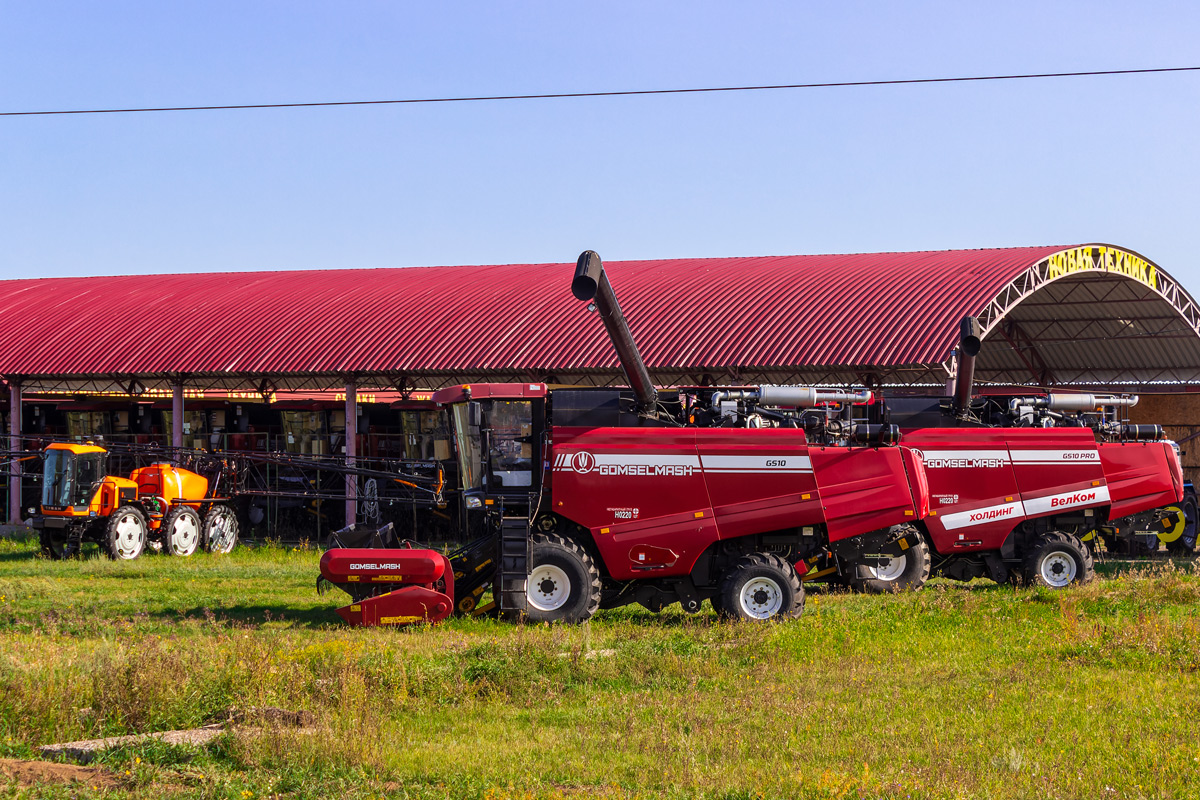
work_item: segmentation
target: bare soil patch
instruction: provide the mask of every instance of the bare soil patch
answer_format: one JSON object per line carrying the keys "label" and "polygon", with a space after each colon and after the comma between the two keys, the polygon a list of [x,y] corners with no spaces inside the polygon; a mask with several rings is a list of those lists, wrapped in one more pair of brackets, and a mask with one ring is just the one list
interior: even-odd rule
{"label": "bare soil patch", "polygon": [[23,788],[49,783],[83,783],[91,787],[111,789],[120,787],[122,783],[114,774],[102,768],[51,762],[9,759],[0,759],[0,776]]}

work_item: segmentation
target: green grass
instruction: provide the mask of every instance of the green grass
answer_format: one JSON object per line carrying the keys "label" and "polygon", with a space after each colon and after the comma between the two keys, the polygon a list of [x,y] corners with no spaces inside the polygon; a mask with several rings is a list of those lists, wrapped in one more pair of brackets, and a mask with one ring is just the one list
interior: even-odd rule
{"label": "green grass", "polygon": [[[586,626],[515,626],[488,620],[453,620],[440,626],[395,630],[350,629],[335,622],[340,593],[320,598],[314,588],[319,553],[278,547],[240,549],[231,556],[53,563],[37,557],[31,542],[0,541],[0,756],[29,757],[39,743],[194,726],[225,719],[231,707],[272,706],[313,712],[315,732],[271,729],[230,734],[203,750],[151,744],[109,752],[103,761],[128,783],[120,795],[197,797],[426,798],[754,798],[1179,798],[1200,796],[1200,574],[1166,563],[1061,593],[978,584],[934,583],[920,593],[876,598],[812,591],[804,618],[787,624],[748,625],[719,622],[710,614],[602,612]],[[73,797],[69,788],[42,787],[29,796]]]}

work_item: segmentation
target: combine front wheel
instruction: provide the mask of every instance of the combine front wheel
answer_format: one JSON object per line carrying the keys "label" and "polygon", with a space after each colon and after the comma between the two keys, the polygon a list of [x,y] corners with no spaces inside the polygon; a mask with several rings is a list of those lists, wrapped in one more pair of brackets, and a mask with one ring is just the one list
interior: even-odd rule
{"label": "combine front wheel", "polygon": [[137,506],[120,506],[108,519],[106,543],[109,556],[115,560],[131,560],[141,556],[146,543],[147,533],[147,523],[143,513]]}
{"label": "combine front wheel", "polygon": [[207,550],[212,553],[227,554],[233,550],[238,541],[239,526],[236,514],[233,509],[227,506],[213,506],[204,519],[203,528],[203,539]]}
{"label": "combine front wheel", "polygon": [[804,603],[804,589],[794,568],[782,558],[772,554],[754,553],[741,558],[722,580],[718,613],[740,620],[754,621],[795,618],[802,614]]}
{"label": "combine front wheel", "polygon": [[197,550],[200,540],[201,525],[198,513],[189,506],[177,506],[168,513],[162,524],[161,531],[163,535],[164,552],[177,556],[190,556]]}
{"label": "combine front wheel", "polygon": [[532,539],[532,558],[527,587],[528,619],[537,622],[560,622],[576,623],[589,619],[599,607],[601,586],[599,573],[588,553],[575,542],[554,534],[533,534]]}
{"label": "combine front wheel", "polygon": [[1023,571],[1026,584],[1057,589],[1065,588],[1072,583],[1087,583],[1095,577],[1093,560],[1088,548],[1074,536],[1060,532],[1050,532],[1041,536],[1025,556],[1023,564]]}

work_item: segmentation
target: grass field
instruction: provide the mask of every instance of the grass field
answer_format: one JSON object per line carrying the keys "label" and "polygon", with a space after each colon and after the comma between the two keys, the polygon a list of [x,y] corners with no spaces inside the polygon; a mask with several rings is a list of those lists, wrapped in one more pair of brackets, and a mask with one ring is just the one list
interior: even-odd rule
{"label": "grass field", "polygon": [[198,750],[157,744],[112,750],[102,759],[121,784],[116,788],[46,785],[6,790],[31,796],[330,797],[493,798],[1180,798],[1200,796],[1200,578],[1193,568],[1159,565],[1065,592],[934,583],[918,594],[879,597],[813,592],[801,621],[755,625],[718,622],[712,614],[603,612],[583,627],[517,626],[486,620],[453,620],[437,627],[400,630],[348,629],[331,611],[343,598],[315,594],[318,552],[275,547],[237,550],[231,557],[148,557],[126,564],[96,557],[64,564],[42,560],[30,541],[0,540],[0,757],[33,759],[36,745],[113,734],[185,728],[227,719],[231,709],[270,706],[313,713],[311,729],[241,728]]}

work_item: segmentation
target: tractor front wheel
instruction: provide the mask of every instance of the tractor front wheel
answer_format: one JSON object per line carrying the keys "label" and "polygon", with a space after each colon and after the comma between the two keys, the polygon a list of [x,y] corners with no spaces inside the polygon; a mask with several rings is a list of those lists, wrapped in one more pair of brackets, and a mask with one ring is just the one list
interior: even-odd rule
{"label": "tractor front wheel", "polygon": [[1025,556],[1023,562],[1023,576],[1028,585],[1059,589],[1065,588],[1073,583],[1087,583],[1095,577],[1093,560],[1089,549],[1075,536],[1059,532],[1049,532],[1039,538]]}
{"label": "tractor front wheel", "polygon": [[108,555],[115,560],[131,560],[141,556],[146,544],[148,526],[143,512],[135,506],[128,505],[119,507],[108,519],[106,541]]}
{"label": "tractor front wheel", "polygon": [[215,505],[210,509],[203,522],[203,539],[205,548],[211,553],[226,554],[231,552],[238,543],[239,525],[237,516],[233,509],[227,506]]}
{"label": "tractor front wheel", "polygon": [[754,553],[741,558],[721,581],[719,614],[738,620],[753,621],[797,618],[803,613],[805,595],[803,586],[793,566],[775,554]]}
{"label": "tractor front wheel", "polygon": [[199,547],[201,535],[201,522],[198,514],[191,506],[182,505],[174,508],[165,517],[160,530],[163,538],[163,549],[165,553],[176,556],[191,556]]}
{"label": "tractor front wheel", "polygon": [[557,622],[578,623],[589,619],[599,607],[601,590],[600,574],[590,555],[577,543],[555,534],[533,534],[532,539],[532,557],[527,586],[527,619],[536,622]]}
{"label": "tractor front wheel", "polygon": [[80,555],[81,549],[81,538],[80,533],[70,527],[54,529],[44,527],[40,531],[39,539],[41,550],[44,556],[53,560],[64,560]]}

